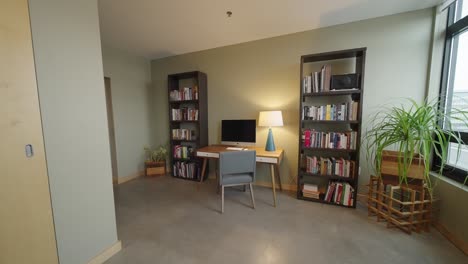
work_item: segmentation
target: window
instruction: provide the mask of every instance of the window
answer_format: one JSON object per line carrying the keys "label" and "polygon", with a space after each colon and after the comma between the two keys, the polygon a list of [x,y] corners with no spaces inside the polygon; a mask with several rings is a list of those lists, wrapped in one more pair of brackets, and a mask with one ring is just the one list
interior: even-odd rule
{"label": "window", "polygon": [[[444,61],[441,86],[441,97],[444,101],[442,106],[446,114],[451,114],[453,109],[468,111],[468,12],[468,0],[464,4],[462,0],[458,0],[449,7],[447,24],[445,50],[444,53]],[[468,185],[468,127],[463,121],[452,120],[452,125],[451,130],[459,132],[465,144],[460,147],[454,142],[450,143],[448,150],[448,159],[446,168],[443,175],[460,182]],[[434,163],[434,170],[441,163],[436,157]]]}

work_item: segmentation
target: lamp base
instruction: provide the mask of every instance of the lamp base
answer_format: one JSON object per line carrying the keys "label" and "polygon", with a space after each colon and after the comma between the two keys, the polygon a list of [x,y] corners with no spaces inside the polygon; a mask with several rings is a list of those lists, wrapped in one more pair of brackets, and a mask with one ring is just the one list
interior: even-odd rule
{"label": "lamp base", "polygon": [[267,140],[265,150],[268,151],[276,151],[276,147],[275,147],[272,131],[271,127],[270,129],[269,127],[269,131]]}

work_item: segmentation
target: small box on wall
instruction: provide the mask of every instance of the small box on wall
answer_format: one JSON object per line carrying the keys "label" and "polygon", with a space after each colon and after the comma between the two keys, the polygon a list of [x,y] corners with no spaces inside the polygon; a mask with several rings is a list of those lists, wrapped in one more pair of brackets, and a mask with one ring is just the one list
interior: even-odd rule
{"label": "small box on wall", "polygon": [[331,77],[331,90],[336,90],[355,89],[360,89],[360,74],[356,73],[354,74],[333,75]]}

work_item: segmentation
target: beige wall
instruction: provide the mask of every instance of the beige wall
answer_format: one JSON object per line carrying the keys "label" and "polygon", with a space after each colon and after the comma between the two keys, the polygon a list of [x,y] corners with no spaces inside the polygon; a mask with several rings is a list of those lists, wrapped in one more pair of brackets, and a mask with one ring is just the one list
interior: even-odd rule
{"label": "beige wall", "polygon": [[45,146],[59,259],[60,263],[75,264],[86,263],[100,253],[117,242],[117,235],[113,194],[111,166],[102,61],[97,4],[97,0],[29,0],[32,34]]}
{"label": "beige wall", "polygon": [[153,110],[150,68],[150,64],[149,60],[126,53],[110,47],[102,46],[104,75],[111,78],[111,89],[114,118],[114,122],[116,142],[118,177],[124,177],[133,175],[143,170],[144,158],[144,154],[143,150],[144,146],[152,146],[157,136],[153,132],[156,124],[151,118]]}
{"label": "beige wall", "polygon": [[451,236],[465,242],[465,250],[468,250],[468,212],[466,204],[468,200],[468,187],[463,187],[459,184],[447,179],[442,180],[436,180],[436,186],[435,191],[436,197],[440,199],[438,207],[440,208],[437,221],[444,226],[452,235]]}
{"label": "beige wall", "polygon": [[[285,159],[281,167],[282,183],[291,184],[296,183],[298,154],[299,98],[300,83],[299,76],[299,61],[301,55],[352,48],[368,47],[367,53],[363,115],[367,116],[383,104],[401,101],[401,97],[410,97],[422,101],[425,91],[431,40],[432,9],[418,11],[362,21],[299,33],[198,52],[156,60],[152,61],[152,77],[156,92],[154,100],[157,110],[154,120],[158,125],[156,134],[161,136],[160,140],[168,140],[167,74],[195,70],[204,71],[208,76],[209,144],[219,143],[220,134],[220,123],[221,119],[240,118],[258,118],[258,111],[273,109],[283,110],[285,127],[273,128],[277,147],[285,148]],[[262,146],[266,143],[267,128],[257,128],[257,144]],[[258,180],[269,182],[266,168],[260,168]],[[365,184],[369,173],[363,168],[360,184]],[[361,154],[362,161],[366,156]]]}

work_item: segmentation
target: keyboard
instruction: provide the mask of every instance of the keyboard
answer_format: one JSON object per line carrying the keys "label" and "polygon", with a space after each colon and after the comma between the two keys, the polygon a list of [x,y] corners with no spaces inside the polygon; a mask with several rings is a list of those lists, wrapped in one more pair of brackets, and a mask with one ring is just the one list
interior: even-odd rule
{"label": "keyboard", "polygon": [[239,151],[244,150],[244,148],[238,147],[226,147],[226,150],[234,150]]}

